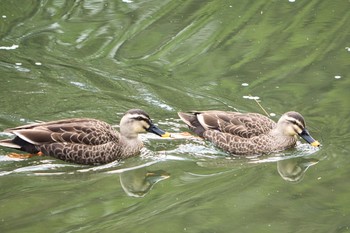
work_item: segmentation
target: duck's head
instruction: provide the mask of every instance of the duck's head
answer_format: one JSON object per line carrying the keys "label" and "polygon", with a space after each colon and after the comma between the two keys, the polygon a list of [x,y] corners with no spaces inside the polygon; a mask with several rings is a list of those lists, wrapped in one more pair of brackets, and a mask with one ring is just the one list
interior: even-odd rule
{"label": "duck's head", "polygon": [[313,138],[310,134],[306,128],[305,124],[305,120],[301,114],[297,112],[292,111],[284,114],[282,116],[279,120],[277,124],[278,124],[278,128],[281,130],[284,135],[293,136],[298,135],[311,145],[315,147],[321,146],[320,145],[320,143]]}
{"label": "duck's head", "polygon": [[145,111],[138,109],[132,109],[128,111],[127,111],[120,121],[120,133],[125,136],[130,138],[137,137],[137,134],[146,132],[150,132],[160,136],[163,137],[168,137],[171,135],[170,134],[162,130],[153,124],[152,121],[149,116]]}

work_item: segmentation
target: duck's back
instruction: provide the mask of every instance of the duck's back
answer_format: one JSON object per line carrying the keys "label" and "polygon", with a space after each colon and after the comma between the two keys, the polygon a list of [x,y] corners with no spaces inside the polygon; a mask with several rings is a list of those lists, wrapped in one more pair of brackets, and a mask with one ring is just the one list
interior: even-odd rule
{"label": "duck's back", "polygon": [[230,134],[245,138],[249,138],[263,134],[268,133],[271,129],[275,127],[276,123],[269,118],[260,114],[256,113],[240,113],[236,112],[216,111],[195,111],[197,112],[183,113],[179,113],[179,115],[184,122],[198,135],[202,137],[204,132],[208,130],[216,130],[221,132]]}
{"label": "duck's back", "polygon": [[[269,133],[275,127],[276,123],[269,118],[263,115],[256,113],[249,113],[227,112],[215,111],[217,126],[216,126],[219,131],[233,135],[237,135],[237,136],[245,138],[249,138],[260,135]],[[212,113],[207,113],[208,117],[212,117]],[[206,113],[203,114],[206,115]]]}
{"label": "duck's back", "polygon": [[109,141],[114,141],[119,140],[119,133],[114,130],[110,125],[102,121],[94,119],[86,118],[74,118],[63,120],[32,124],[9,129],[5,130],[22,138],[27,141],[32,143],[36,145],[40,145],[46,143],[58,142],[69,143],[76,143],[90,145],[96,145],[103,144]]}

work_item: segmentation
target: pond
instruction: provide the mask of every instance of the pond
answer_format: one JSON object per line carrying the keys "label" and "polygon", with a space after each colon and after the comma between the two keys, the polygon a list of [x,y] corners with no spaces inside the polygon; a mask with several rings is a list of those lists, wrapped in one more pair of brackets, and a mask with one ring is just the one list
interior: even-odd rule
{"label": "pond", "polygon": [[[323,145],[316,150],[302,141],[295,148],[284,152],[256,158],[232,158],[211,144],[197,138],[169,140],[143,135],[145,146],[140,156],[96,167],[71,164],[46,156],[23,159],[16,159],[6,156],[11,150],[0,148],[0,232],[260,232],[350,232],[350,163],[348,158],[350,149],[350,76],[350,22],[349,1],[338,0],[332,1],[320,0],[247,1],[159,0],[21,1],[2,0],[0,11],[0,130],[32,122],[77,117],[92,117],[117,126],[122,115],[130,108],[140,108],[148,112],[155,123],[163,129],[175,133],[189,131],[177,116],[177,111],[204,110],[217,110],[264,113],[255,100],[276,120],[285,112],[294,110],[303,114],[310,133]],[[10,137],[5,133],[0,133],[1,139]]]}

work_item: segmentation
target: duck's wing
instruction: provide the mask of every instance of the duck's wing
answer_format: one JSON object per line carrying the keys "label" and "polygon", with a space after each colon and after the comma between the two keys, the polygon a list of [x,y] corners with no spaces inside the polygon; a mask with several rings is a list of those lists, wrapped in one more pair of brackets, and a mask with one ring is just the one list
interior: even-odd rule
{"label": "duck's wing", "polygon": [[198,111],[194,112],[184,113],[179,113],[180,118],[197,134],[202,137],[205,130],[216,130],[241,137],[248,138],[269,132],[275,125],[276,123],[269,118],[260,114],[254,113],[244,113],[221,111]]}
{"label": "duck's wing", "polygon": [[106,143],[110,141],[118,141],[119,137],[119,133],[114,130],[110,125],[102,121],[86,118],[73,118],[63,120],[40,123],[31,124],[5,130],[7,132],[12,133],[25,141],[34,145],[40,145],[57,142],[62,143],[75,143],[89,145],[98,145]]}
{"label": "duck's wing", "polygon": [[265,134],[275,127],[276,123],[269,118],[263,115],[256,113],[238,113],[222,112],[217,114],[218,121],[218,127],[220,131],[241,137],[245,138],[249,138],[260,135]]}

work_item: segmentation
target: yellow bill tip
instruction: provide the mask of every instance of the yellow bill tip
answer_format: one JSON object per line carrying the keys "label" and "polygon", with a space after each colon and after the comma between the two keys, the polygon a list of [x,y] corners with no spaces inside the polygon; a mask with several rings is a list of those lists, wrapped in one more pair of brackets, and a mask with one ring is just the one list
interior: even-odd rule
{"label": "yellow bill tip", "polygon": [[321,144],[317,141],[315,141],[311,143],[310,144],[315,147],[319,147],[320,145]]}
{"label": "yellow bill tip", "polygon": [[170,138],[171,136],[172,135],[168,132],[166,132],[162,135],[161,136],[161,137],[166,138]]}

